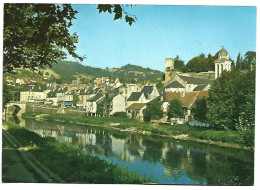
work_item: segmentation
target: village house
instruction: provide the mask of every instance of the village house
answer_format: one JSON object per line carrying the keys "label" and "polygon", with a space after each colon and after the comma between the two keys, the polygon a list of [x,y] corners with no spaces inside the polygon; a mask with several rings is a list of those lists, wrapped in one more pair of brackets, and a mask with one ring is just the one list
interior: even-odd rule
{"label": "village house", "polygon": [[143,92],[132,92],[132,93],[128,99],[127,100],[127,107],[128,107],[133,104],[136,103],[145,103],[147,102]]}
{"label": "village house", "polygon": [[184,97],[182,98],[181,99],[183,110],[184,108],[185,121],[192,121],[193,119],[192,112],[191,114],[192,107],[193,107],[196,100],[196,99],[200,99],[204,97],[204,98],[208,98],[209,94],[208,96],[208,91],[200,91],[196,92],[192,92],[186,93]]}
{"label": "village house", "polygon": [[116,88],[122,85],[122,84],[118,78],[116,78],[114,82],[113,87]]}
{"label": "village house", "polygon": [[[172,92],[179,92],[183,93],[195,91],[204,91],[209,89],[211,84],[215,81],[214,80],[206,78],[194,77],[192,73],[181,73],[176,71],[174,67],[174,59],[170,58],[166,58],[165,63],[165,80],[164,84],[165,88],[165,91]],[[219,77],[224,70],[226,71],[230,71],[231,69],[231,65],[232,61],[230,60],[228,52],[222,47],[218,54],[218,59],[214,61],[215,65],[215,79]],[[212,72],[207,72],[206,75],[209,76],[208,74],[212,74]]]}
{"label": "village house", "polygon": [[45,86],[43,86],[36,84],[30,84],[32,83],[25,85],[23,89],[20,92],[20,101],[27,102],[31,102],[42,101],[46,99],[48,91],[47,91]]}
{"label": "village house", "polygon": [[64,87],[60,87],[57,91],[56,95],[57,97],[57,101],[61,103],[62,102],[65,100],[65,95],[68,89],[65,85]]}
{"label": "village house", "polygon": [[211,79],[199,78],[184,76],[177,74],[176,74],[169,80],[165,87],[165,91],[168,92],[179,92],[183,93],[195,91],[198,91],[198,89],[204,90],[208,90],[210,88],[210,84],[211,84],[215,81]]}
{"label": "village house", "polygon": [[124,97],[120,94],[106,94],[104,98],[103,113],[104,116],[110,116],[114,114],[114,113],[121,112],[126,112],[126,108],[125,107],[126,101]]}
{"label": "village house", "polygon": [[154,99],[160,95],[156,87],[154,86],[144,86],[142,90],[141,91],[144,95],[146,99],[146,102],[148,102]]}
{"label": "village house", "polygon": [[16,84],[21,85],[27,84],[29,80],[27,79],[21,78],[17,78],[16,80]]}
{"label": "village house", "polygon": [[115,89],[115,91],[122,95],[127,99],[128,99],[133,92],[140,92],[141,90],[142,89],[135,84],[124,84],[122,85],[121,85]]}
{"label": "village house", "polygon": [[103,92],[101,91],[100,90],[97,94],[92,97],[88,99],[87,98],[86,105],[86,112],[92,114],[96,114],[97,112],[98,104],[102,99],[103,98],[104,98]]}
{"label": "village house", "polygon": [[76,106],[82,108],[86,108],[87,94],[87,89],[80,89],[76,92],[78,96],[78,100]]}
{"label": "village house", "polygon": [[57,91],[53,90],[49,92],[48,91],[45,104],[50,104],[54,106],[57,106],[58,104]]}
{"label": "village house", "polygon": [[13,77],[9,76],[8,75],[5,79],[7,83],[8,86],[14,86],[15,84],[15,79]]}
{"label": "village house", "polygon": [[127,109],[127,115],[129,118],[133,118],[141,122],[145,121],[144,120],[144,111],[147,107],[146,103],[134,103],[130,105]]}
{"label": "village house", "polygon": [[64,96],[64,100],[62,101],[70,102],[71,101],[72,103],[73,99],[73,95],[75,94],[75,90],[71,90],[67,92],[66,92]]}

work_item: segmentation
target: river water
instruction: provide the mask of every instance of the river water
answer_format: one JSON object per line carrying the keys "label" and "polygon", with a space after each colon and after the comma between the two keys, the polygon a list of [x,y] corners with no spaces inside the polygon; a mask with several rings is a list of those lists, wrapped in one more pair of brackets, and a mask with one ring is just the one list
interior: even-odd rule
{"label": "river water", "polygon": [[131,171],[136,172],[144,176],[151,176],[157,181],[162,184],[188,184],[221,185],[253,185],[254,165],[249,155],[246,151],[221,147],[193,142],[176,140],[167,138],[162,138],[155,136],[148,136],[136,134],[124,133],[112,130],[102,128],[87,126],[83,126],[72,124],[67,124],[51,122],[43,122],[27,119],[26,120],[9,118],[20,125],[42,136],[50,136],[55,138],[61,142],[68,142],[82,149],[91,155],[97,156],[110,162],[126,168]]}

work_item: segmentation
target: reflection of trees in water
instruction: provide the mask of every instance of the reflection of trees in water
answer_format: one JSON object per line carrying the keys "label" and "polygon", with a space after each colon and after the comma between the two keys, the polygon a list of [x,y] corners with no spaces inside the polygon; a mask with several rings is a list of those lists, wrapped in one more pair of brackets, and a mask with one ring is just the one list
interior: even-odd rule
{"label": "reflection of trees in water", "polygon": [[187,175],[193,180],[197,182],[202,183],[205,181],[207,167],[206,158],[206,153],[202,151],[200,151],[196,149],[197,150],[190,150],[190,155],[191,159],[189,163],[186,163],[190,165],[189,166],[187,171]]}
{"label": "reflection of trees in water", "polygon": [[162,163],[164,167],[164,175],[167,177],[174,177],[176,180],[178,177],[178,175],[186,171],[187,168],[191,160],[190,155],[190,151],[188,147],[184,144],[184,146],[179,144],[178,142],[172,142],[164,145],[163,149],[164,155],[162,161]]}
{"label": "reflection of trees in water", "polygon": [[[226,149],[219,147],[180,141],[166,139],[162,139],[152,136],[145,136],[133,134],[121,134],[117,132],[113,133],[103,129],[100,130],[92,127],[75,127],[74,125],[60,124],[49,122],[39,122],[32,120],[26,120],[26,128],[37,133],[42,136],[51,136],[62,142],[71,142],[76,146],[85,149],[86,152],[96,155],[111,157],[116,157],[124,161],[129,162],[135,161],[139,158],[144,161],[148,161],[154,164],[157,162],[163,163],[163,168],[164,176],[169,178],[171,177],[178,178],[179,175],[186,174],[192,181],[201,183],[206,182],[211,185],[218,184],[228,185],[231,184],[236,184],[251,185],[253,182],[253,165],[246,162],[247,158],[245,157],[246,153],[240,150]],[[64,136],[63,132],[67,132],[68,136]],[[237,159],[235,156],[237,153]]]}
{"label": "reflection of trees in water", "polygon": [[161,160],[162,156],[162,142],[160,141],[155,141],[144,139],[142,144],[146,147],[146,151],[144,152],[143,157],[142,159],[148,161],[149,161],[153,164],[154,164],[159,161]]}

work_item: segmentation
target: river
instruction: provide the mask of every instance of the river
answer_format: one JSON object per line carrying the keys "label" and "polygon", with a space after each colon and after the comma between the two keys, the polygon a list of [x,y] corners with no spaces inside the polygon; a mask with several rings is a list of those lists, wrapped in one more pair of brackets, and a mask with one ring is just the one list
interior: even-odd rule
{"label": "river", "polygon": [[254,165],[247,152],[237,149],[225,148],[207,144],[163,138],[155,136],[149,136],[120,132],[103,128],[51,122],[41,122],[30,119],[24,120],[20,118],[13,119],[9,117],[9,119],[28,129],[44,137],[49,136],[56,138],[59,142],[68,142],[82,149],[91,155],[96,156],[140,174],[144,176],[151,176],[157,181],[162,184],[192,184],[215,185],[253,185]]}

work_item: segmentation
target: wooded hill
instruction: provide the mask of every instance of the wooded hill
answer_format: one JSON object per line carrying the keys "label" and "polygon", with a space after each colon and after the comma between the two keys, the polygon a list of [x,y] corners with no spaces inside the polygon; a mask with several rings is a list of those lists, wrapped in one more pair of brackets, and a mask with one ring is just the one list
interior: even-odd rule
{"label": "wooded hill", "polygon": [[83,83],[91,83],[95,78],[106,77],[113,80],[119,78],[121,82],[136,83],[142,83],[150,81],[151,82],[157,82],[162,80],[163,73],[159,71],[148,68],[144,68],[139,66],[128,64],[119,68],[115,68],[111,69],[107,68],[105,69],[88,66],[83,65],[77,62],[65,61],[58,61],[58,64],[53,64],[51,69],[50,67],[36,71],[34,71],[27,69],[18,69],[15,74],[11,74],[7,73],[3,74],[6,76],[10,75],[14,78],[19,78],[17,77],[24,78],[48,78],[49,81],[55,81],[59,83],[70,83],[74,80],[79,79]]}

